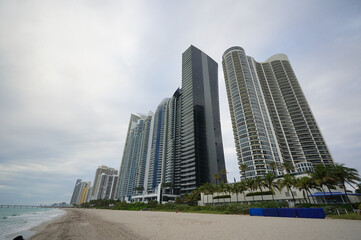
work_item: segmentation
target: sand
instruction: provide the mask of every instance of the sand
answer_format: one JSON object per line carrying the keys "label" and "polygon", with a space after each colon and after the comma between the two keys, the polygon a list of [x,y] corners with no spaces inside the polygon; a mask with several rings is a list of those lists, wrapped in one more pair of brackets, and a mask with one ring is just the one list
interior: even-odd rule
{"label": "sand", "polygon": [[194,240],[231,239],[248,239],[253,240],[286,239],[290,240],[307,239],[315,239],[319,240],[326,239],[361,239],[361,221],[354,220],[320,219],[282,218],[237,215],[204,214],[163,212],[131,211],[99,210],[89,209],[68,209],[66,215],[33,229],[36,233],[30,240],[56,239],[67,240],[77,240],[124,239],[128,240],[137,239],[171,240],[184,239]]}

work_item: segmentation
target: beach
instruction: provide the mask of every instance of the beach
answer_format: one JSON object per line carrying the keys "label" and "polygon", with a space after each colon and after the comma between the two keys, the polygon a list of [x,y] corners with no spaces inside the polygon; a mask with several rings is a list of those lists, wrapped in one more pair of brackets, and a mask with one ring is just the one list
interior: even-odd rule
{"label": "beach", "polygon": [[207,240],[214,239],[247,239],[257,240],[270,239],[290,239],[294,240],[315,239],[319,240],[326,239],[360,239],[361,233],[361,222],[356,220],[283,218],[250,216],[246,215],[235,215],[207,214],[164,212],[107,210],[85,209],[67,209],[66,214],[50,222],[41,225],[31,230],[37,232],[29,239],[33,240],[56,239],[80,240],[119,239],[133,240],[134,239],[174,240],[183,239]]}

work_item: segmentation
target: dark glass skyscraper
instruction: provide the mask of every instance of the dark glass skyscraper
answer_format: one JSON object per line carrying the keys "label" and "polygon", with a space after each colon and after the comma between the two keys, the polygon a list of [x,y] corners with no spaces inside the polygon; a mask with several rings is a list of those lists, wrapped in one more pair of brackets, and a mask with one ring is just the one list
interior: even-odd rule
{"label": "dark glass skyscraper", "polygon": [[[217,63],[197,48],[192,46],[182,55],[182,89],[177,89],[171,98],[164,99],[157,109],[156,114],[151,113],[147,116],[140,116],[132,115],[130,120],[127,138],[124,150],[119,179],[119,199],[129,201],[137,201],[160,200],[161,196],[174,199],[177,195],[191,192],[197,187],[206,182],[215,182],[213,175],[220,174],[225,182],[226,176],[219,173],[225,168],[219,111],[218,86],[218,67]],[[161,194],[162,188],[165,188],[165,192]]]}
{"label": "dark glass skyscraper", "polygon": [[199,186],[206,182],[215,182],[212,175],[220,173],[225,167],[221,130],[219,110],[218,83],[218,64],[212,59],[204,53],[192,45],[182,54],[182,90],[181,113],[181,192],[184,193],[190,192]]}

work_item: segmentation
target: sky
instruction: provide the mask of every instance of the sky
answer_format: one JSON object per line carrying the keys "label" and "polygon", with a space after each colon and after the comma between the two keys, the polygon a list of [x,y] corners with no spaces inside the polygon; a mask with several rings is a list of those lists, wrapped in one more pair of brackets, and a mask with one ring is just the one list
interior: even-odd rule
{"label": "sky", "polygon": [[163,99],[171,96],[181,84],[181,55],[190,45],[194,45],[218,62],[220,109],[225,158],[229,182],[239,178],[238,168],[221,61],[225,50],[233,46],[240,46],[258,62],[264,61],[274,54],[285,53],[289,59],[324,137],[334,160],[361,171],[361,43],[361,2],[356,0],[254,1],[209,0],[205,1],[136,1],[85,0],[71,1],[0,0],[0,204],[46,204],[70,201],[76,179],[80,178],[86,181],[93,181],[96,168],[102,164],[119,170],[129,119],[131,113],[147,113],[155,110]]}

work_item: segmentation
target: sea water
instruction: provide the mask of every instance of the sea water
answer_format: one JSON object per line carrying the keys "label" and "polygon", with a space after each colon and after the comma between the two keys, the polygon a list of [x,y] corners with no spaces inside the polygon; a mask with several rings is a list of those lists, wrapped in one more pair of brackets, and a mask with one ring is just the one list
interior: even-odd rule
{"label": "sea water", "polygon": [[26,208],[12,207],[6,208],[2,207],[4,208],[0,208],[0,240],[11,240],[18,235],[22,235],[26,240],[35,233],[29,230],[30,229],[54,218],[62,215],[66,212],[60,209],[50,208]]}

